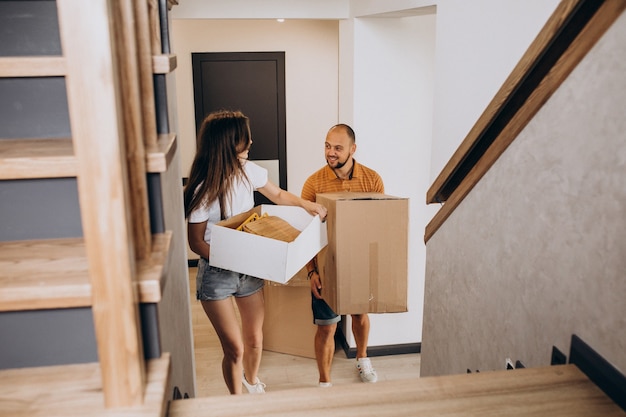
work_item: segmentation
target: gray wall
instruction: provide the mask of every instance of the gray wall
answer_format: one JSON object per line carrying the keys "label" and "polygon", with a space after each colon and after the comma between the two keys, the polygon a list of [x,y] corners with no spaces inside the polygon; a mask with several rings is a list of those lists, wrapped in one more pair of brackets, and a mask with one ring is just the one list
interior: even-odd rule
{"label": "gray wall", "polygon": [[[73,308],[69,309],[4,312],[0,313],[0,369],[31,366],[54,365],[72,363],[93,362],[98,360],[91,308]],[[82,230],[76,178],[0,180],[0,241],[81,237]],[[62,137],[71,136],[64,77],[59,77],[27,78],[0,78],[0,139]],[[0,56],[57,55],[61,53],[55,1],[0,1]]]}
{"label": "gray wall", "polygon": [[421,367],[421,376],[463,373],[467,371],[505,369],[505,358],[520,360],[528,367],[549,365],[553,345],[568,355],[571,335],[575,333],[622,371],[626,372],[626,191],[626,53],[626,14],[623,14],[585,58],[427,244],[425,299]]}

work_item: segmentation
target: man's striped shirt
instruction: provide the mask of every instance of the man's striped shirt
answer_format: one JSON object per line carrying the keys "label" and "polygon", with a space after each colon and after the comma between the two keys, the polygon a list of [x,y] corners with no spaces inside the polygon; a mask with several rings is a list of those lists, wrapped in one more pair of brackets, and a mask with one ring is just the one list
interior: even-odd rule
{"label": "man's striped shirt", "polygon": [[381,177],[377,172],[363,165],[359,164],[353,159],[354,166],[350,178],[345,180],[339,179],[333,170],[327,165],[314,173],[307,179],[302,189],[301,197],[306,200],[312,201],[316,201],[316,194],[321,193],[346,192],[375,192],[384,193],[384,185]]}

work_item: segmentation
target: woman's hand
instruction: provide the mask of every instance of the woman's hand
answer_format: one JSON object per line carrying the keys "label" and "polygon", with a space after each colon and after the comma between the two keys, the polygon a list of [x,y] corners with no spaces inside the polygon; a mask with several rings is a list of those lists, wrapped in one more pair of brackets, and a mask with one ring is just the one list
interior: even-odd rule
{"label": "woman's hand", "polygon": [[305,200],[287,191],[280,188],[271,182],[269,180],[265,186],[257,189],[257,190],[275,204],[280,205],[299,206],[303,208],[312,215],[319,215],[321,220],[324,221],[327,214],[327,209],[323,206],[317,203]]}
{"label": "woman's hand", "polygon": [[321,222],[325,221],[327,214],[327,210],[323,205],[305,200],[305,205],[302,207],[306,210],[312,215],[319,215]]}

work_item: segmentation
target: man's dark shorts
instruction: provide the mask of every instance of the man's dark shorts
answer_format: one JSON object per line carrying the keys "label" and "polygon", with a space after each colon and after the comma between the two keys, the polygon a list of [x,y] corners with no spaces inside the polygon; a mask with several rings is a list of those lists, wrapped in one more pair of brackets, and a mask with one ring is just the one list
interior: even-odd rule
{"label": "man's dark shorts", "polygon": [[338,323],[341,319],[341,317],[335,313],[327,303],[322,299],[318,299],[311,293],[312,301],[312,305],[314,324],[319,325],[328,325]]}

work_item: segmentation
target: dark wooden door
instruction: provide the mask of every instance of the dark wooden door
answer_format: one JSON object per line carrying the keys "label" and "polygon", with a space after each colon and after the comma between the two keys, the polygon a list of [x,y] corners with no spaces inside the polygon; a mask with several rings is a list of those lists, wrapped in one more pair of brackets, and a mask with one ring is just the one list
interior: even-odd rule
{"label": "dark wooden door", "polygon": [[250,151],[250,161],[278,161],[278,175],[280,188],[285,189],[287,185],[286,164],[286,127],[285,104],[285,59],[284,52],[235,52],[233,53],[192,53],[193,80],[195,105],[196,131],[198,130],[204,117],[212,111],[221,109],[240,110],[250,119],[253,145]]}

